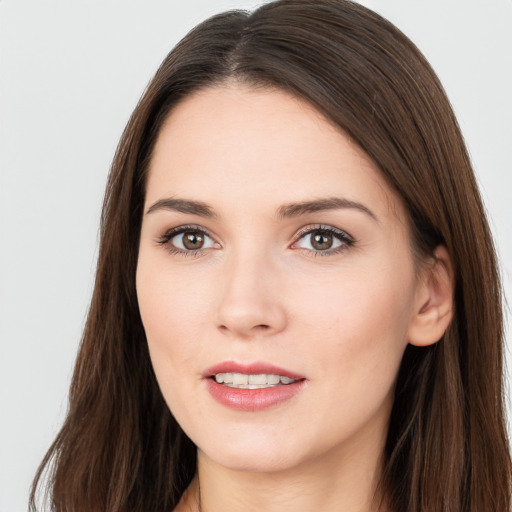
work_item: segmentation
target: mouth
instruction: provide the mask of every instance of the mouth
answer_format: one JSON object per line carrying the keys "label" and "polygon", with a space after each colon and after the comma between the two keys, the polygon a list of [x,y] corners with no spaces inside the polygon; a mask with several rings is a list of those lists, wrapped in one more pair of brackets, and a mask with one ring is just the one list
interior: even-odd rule
{"label": "mouth", "polygon": [[207,388],[213,398],[228,408],[246,411],[256,411],[266,409],[289,400],[303,390],[306,381],[306,377],[276,366],[265,363],[240,364],[231,361],[218,364],[208,369],[203,374],[207,384]]}

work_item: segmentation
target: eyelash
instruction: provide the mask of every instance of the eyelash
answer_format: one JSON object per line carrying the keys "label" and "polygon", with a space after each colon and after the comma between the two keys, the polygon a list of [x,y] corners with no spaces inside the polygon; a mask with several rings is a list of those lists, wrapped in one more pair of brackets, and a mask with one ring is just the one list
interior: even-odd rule
{"label": "eyelash", "polygon": [[[315,233],[325,234],[331,236],[341,242],[340,246],[334,249],[320,250],[316,250],[301,248],[296,248],[296,250],[302,250],[315,256],[333,256],[345,251],[356,243],[355,239],[350,235],[344,231],[331,226],[319,225],[309,226],[301,230],[295,237],[291,247],[295,245],[306,236]],[[198,257],[204,255],[206,251],[205,249],[189,250],[184,250],[174,246],[169,242],[175,237],[186,232],[194,232],[203,234],[213,239],[212,235],[208,231],[202,227],[194,225],[183,225],[166,231],[157,241],[158,244],[165,247],[169,254],[190,257]]]}
{"label": "eyelash", "polygon": [[184,250],[174,246],[169,242],[175,237],[186,232],[193,232],[205,235],[212,239],[214,239],[209,232],[202,227],[194,225],[183,225],[172,229],[165,232],[157,241],[158,244],[165,247],[169,254],[190,257],[198,257],[205,254],[205,249],[189,250]]}
{"label": "eyelash", "polygon": [[[333,249],[321,250],[301,249],[311,254],[315,257],[320,256],[332,256],[337,255],[345,251],[356,243],[355,239],[345,231],[330,226],[320,225],[315,226],[309,226],[301,230],[296,236],[292,246],[297,244],[303,238],[314,233],[318,233],[328,235],[340,241],[342,245]],[[299,250],[302,248],[296,248]]]}

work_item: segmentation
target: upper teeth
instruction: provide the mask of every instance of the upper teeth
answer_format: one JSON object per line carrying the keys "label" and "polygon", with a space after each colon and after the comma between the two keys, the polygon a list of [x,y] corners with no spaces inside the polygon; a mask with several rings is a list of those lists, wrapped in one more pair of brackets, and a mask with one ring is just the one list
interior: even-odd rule
{"label": "upper teeth", "polygon": [[290,384],[296,381],[288,377],[274,374],[250,374],[252,375],[237,373],[217,373],[215,377],[216,382],[224,384],[230,387],[235,387],[249,389],[258,389],[283,384]]}

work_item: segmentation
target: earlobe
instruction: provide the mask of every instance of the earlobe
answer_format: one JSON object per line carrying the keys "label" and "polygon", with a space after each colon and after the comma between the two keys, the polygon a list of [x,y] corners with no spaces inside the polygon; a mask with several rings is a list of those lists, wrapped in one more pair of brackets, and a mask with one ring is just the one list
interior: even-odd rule
{"label": "earlobe", "polygon": [[426,346],[436,343],[441,339],[453,318],[454,298],[454,272],[449,254],[444,246],[438,246],[432,256],[432,261],[423,271],[419,279],[414,308],[414,313],[408,330],[408,342],[413,345],[420,346]]}

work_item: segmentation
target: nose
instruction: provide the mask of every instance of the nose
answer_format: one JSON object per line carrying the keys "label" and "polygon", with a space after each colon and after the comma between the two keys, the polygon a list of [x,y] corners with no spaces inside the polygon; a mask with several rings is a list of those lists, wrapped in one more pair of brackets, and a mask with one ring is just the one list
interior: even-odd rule
{"label": "nose", "polygon": [[270,336],[284,330],[287,323],[287,315],[284,302],[284,296],[280,288],[279,275],[278,269],[274,268],[271,262],[266,258],[253,255],[245,257],[233,258],[225,262],[226,268],[221,277],[220,291],[217,314],[217,328],[226,335],[246,339],[261,336]]}

